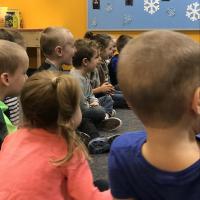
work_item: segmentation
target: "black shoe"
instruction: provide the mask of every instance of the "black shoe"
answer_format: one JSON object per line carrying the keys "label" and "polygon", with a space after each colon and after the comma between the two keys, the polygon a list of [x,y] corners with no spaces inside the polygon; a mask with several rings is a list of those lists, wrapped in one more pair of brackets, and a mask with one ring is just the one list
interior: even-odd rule
{"label": "black shoe", "polygon": [[108,136],[107,139],[109,144],[111,145],[114,140],[121,135],[119,134],[114,134],[116,135]]}
{"label": "black shoe", "polygon": [[107,138],[105,137],[106,138],[100,137],[92,139],[88,144],[88,147],[89,153],[94,154],[100,154],[109,152],[110,148],[110,144],[108,142]]}
{"label": "black shoe", "polygon": [[88,146],[88,144],[91,139],[91,137],[87,134],[83,132],[79,131],[76,131],[82,142],[87,146]]}
{"label": "black shoe", "polygon": [[98,127],[102,130],[107,131],[112,131],[116,130],[120,127],[122,126],[122,121],[118,118],[114,117],[110,117],[110,118],[104,120],[100,123]]}
{"label": "black shoe", "polygon": [[111,136],[105,137],[100,137],[92,139],[88,144],[88,149],[91,154],[97,154],[108,153],[110,150],[111,145],[114,140],[120,135],[118,134],[116,134]]}

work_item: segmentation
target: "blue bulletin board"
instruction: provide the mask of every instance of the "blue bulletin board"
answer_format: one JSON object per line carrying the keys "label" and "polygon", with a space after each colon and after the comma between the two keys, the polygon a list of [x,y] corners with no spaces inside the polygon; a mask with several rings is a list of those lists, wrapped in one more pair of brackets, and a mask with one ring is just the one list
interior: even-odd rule
{"label": "blue bulletin board", "polygon": [[88,0],[88,30],[110,30],[114,31],[121,30],[138,30],[161,29],[186,30],[200,30],[200,0]]}

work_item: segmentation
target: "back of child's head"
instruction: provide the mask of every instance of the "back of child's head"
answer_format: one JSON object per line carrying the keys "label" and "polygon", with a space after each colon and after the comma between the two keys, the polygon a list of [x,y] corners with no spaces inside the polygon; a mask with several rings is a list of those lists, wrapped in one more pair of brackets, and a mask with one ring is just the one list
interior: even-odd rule
{"label": "back of child's head", "polygon": [[76,39],[74,46],[75,44],[76,51],[73,57],[73,66],[76,68],[80,68],[82,65],[83,59],[86,58],[89,62],[94,55],[96,51],[97,53],[99,46],[98,48],[98,44],[94,41],[85,39],[78,39],[77,41]]}
{"label": "back of child's head", "polygon": [[0,40],[0,74],[5,73],[3,72],[13,75],[21,65],[22,62],[28,62],[28,56],[24,48],[13,42],[12,42],[5,40]]}
{"label": "back of child's head", "polygon": [[68,154],[63,159],[59,160],[59,163],[65,162],[71,158],[73,154],[73,150],[75,146],[82,146],[81,142],[78,139],[74,130],[75,128],[72,120],[74,115],[79,107],[80,90],[79,85],[76,80],[69,75],[57,72],[47,71],[43,71],[37,73],[33,75],[27,80],[21,93],[21,101],[24,117],[24,122],[25,126],[32,128],[40,128],[52,131],[52,130],[57,132],[62,135],[67,142],[68,146]]}
{"label": "back of child's head", "polygon": [[68,42],[68,39],[73,36],[72,35],[70,31],[62,27],[48,27],[42,31],[40,39],[40,46],[42,51],[46,57],[50,56],[54,56],[55,52],[55,48],[58,46],[64,47]]}
{"label": "back of child's head", "polygon": [[190,123],[190,120],[194,120],[195,115],[191,108],[191,105],[195,89],[200,85],[200,44],[193,41],[192,39],[185,35],[177,32],[159,30],[161,31],[151,31],[143,34],[131,41],[125,46],[120,55],[119,64],[118,76],[120,87],[129,103],[142,121],[145,126],[154,127],[167,127],[172,126],[180,122],[186,121],[186,124]]}
{"label": "back of child's head", "polygon": [[128,41],[132,39],[132,37],[128,35],[121,35],[117,38],[116,45],[117,49],[119,53],[120,53],[123,48],[128,42]]}
{"label": "back of child's head", "polygon": [[0,28],[0,39],[6,40],[17,43],[18,44],[24,48],[26,48],[25,42],[23,37],[20,33],[20,32],[14,29],[10,29]]}

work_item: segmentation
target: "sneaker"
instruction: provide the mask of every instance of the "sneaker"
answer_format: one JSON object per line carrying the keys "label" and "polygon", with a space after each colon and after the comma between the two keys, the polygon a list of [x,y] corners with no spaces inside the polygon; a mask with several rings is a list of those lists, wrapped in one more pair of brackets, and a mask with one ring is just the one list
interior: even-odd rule
{"label": "sneaker", "polygon": [[80,131],[76,131],[82,142],[87,146],[91,138],[89,135],[85,133]]}
{"label": "sneaker", "polygon": [[100,137],[96,138],[95,138],[91,140],[88,144],[88,150],[90,154],[100,154],[109,152],[110,148],[110,144],[108,143],[108,139],[105,137],[106,138]]}
{"label": "sneaker", "polygon": [[102,130],[107,131],[113,131],[117,129],[122,126],[122,121],[118,118],[114,117],[110,117],[110,118],[104,120],[99,124],[99,128]]}
{"label": "sneaker", "polygon": [[115,117],[116,115],[116,110],[113,109],[111,113],[108,113],[110,117]]}
{"label": "sneaker", "polygon": [[114,135],[108,136],[107,139],[108,143],[111,145],[114,140],[118,137],[120,136],[120,134],[116,134]]}
{"label": "sneaker", "polygon": [[92,139],[88,144],[88,149],[91,154],[97,154],[108,153],[110,149],[112,142],[119,136],[121,135],[118,134],[116,134],[111,136],[105,137],[100,137]]}

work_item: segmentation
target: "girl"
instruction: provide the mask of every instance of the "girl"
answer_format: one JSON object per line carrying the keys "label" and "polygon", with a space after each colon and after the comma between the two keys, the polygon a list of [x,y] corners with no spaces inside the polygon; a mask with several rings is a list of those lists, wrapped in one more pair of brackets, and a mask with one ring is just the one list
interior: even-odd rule
{"label": "girl", "polygon": [[93,89],[93,93],[94,93],[96,97],[100,97],[106,94],[110,94],[114,102],[114,107],[117,108],[127,108],[127,104],[125,100],[121,91],[120,90],[116,90],[112,84],[110,83],[110,79],[107,60],[109,60],[113,55],[113,42],[112,37],[106,34],[97,34],[95,35],[91,32],[86,32],[85,36],[83,36],[87,39],[94,40],[98,43],[100,49],[100,53],[101,61],[94,72],[90,73],[90,77],[91,83]]}
{"label": "girl", "polygon": [[42,200],[46,199],[51,200],[107,200],[112,199],[111,195],[109,191],[101,192],[93,185],[92,175],[87,160],[88,156],[83,145],[74,131],[81,121],[81,114],[79,106],[79,90],[78,83],[69,75],[46,71],[32,75],[26,82],[21,94],[21,101],[24,114],[24,127],[20,129],[15,133],[7,137],[4,142],[0,154],[0,200],[23,200],[32,199]]}

